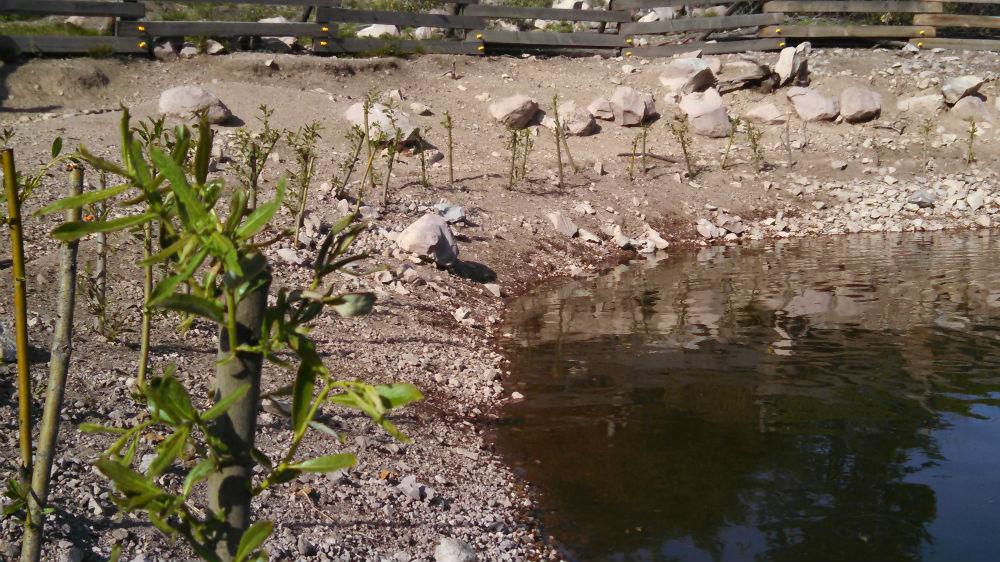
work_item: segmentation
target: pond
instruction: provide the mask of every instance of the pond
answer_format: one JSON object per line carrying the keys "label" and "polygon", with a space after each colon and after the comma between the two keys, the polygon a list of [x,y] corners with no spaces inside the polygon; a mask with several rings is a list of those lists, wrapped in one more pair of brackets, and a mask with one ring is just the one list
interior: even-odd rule
{"label": "pond", "polygon": [[997,561],[1000,553],[1000,235],[935,233],[784,240],[754,247],[718,247],[620,267],[604,276],[538,291],[512,304],[504,345],[512,364],[514,388],[527,398],[508,407],[495,439],[506,460],[539,492],[544,528],[574,561]]}

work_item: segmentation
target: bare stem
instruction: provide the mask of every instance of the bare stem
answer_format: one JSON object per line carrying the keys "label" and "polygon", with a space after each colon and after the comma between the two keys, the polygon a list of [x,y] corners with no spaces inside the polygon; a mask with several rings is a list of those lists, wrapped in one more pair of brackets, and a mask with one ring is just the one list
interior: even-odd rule
{"label": "bare stem", "polygon": [[[137,390],[141,391],[146,383],[149,354],[152,310],[148,305],[153,289],[153,265],[148,263],[142,267],[144,273],[143,290],[144,302],[140,335],[140,354],[136,384]],[[148,260],[152,254],[152,224],[148,222],[144,225],[143,236],[143,260]]]}
{"label": "bare stem", "polygon": [[23,228],[20,212],[20,195],[18,191],[13,150],[8,148],[2,151],[3,182],[8,206],[8,226],[11,243],[12,258],[14,324],[16,345],[18,378],[19,431],[21,462],[19,474],[20,481],[26,490],[29,483],[32,460],[31,427],[31,385],[28,356],[26,282],[25,262],[23,240]]}
{"label": "bare stem", "polygon": [[[21,562],[39,562],[44,529],[44,513],[50,489],[51,475],[72,349],[72,333],[77,273],[78,240],[63,243],[60,252],[58,301],[57,308],[58,315],[53,335],[49,368],[49,376],[37,449],[37,457],[33,469],[31,489],[28,499],[28,512],[21,552]],[[83,175],[81,167],[74,167],[71,172],[69,196],[82,194]],[[80,207],[66,211],[66,223],[79,222],[81,213]]]}

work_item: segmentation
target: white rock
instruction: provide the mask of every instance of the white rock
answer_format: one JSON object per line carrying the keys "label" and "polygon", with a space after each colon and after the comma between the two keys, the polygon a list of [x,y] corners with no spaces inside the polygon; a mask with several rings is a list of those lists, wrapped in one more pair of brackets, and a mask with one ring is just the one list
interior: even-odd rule
{"label": "white rock", "polygon": [[684,95],[679,104],[681,109],[688,117],[692,132],[712,138],[720,138],[729,136],[731,126],[727,112],[721,97],[715,88],[710,88],[702,92],[696,92]]}
{"label": "white rock", "polygon": [[[285,53],[290,52],[298,46],[297,38],[293,36],[262,36],[260,40],[261,47],[266,50]],[[282,16],[259,19],[257,23],[289,23],[288,19]]]}
{"label": "white rock", "polygon": [[[374,103],[370,108],[368,114],[368,124],[371,137],[375,138],[379,131],[383,132],[390,138],[394,137],[393,121],[395,121],[395,128],[399,129],[403,143],[411,140],[417,135],[417,127],[413,126],[406,114],[389,108],[389,107],[380,103]],[[365,117],[363,104],[359,102],[352,105],[346,110],[343,116],[351,124],[364,128]]]}
{"label": "white rock", "polygon": [[936,112],[944,107],[944,96],[940,94],[930,94],[901,99],[897,101],[897,110],[901,112],[922,112],[931,113]]}
{"label": "white rock", "polygon": [[860,87],[849,87],[842,91],[840,98],[840,113],[848,123],[855,123],[864,121],[879,117],[881,110],[881,95],[869,89]]}
{"label": "white rock", "polygon": [[987,104],[980,98],[976,96],[966,96],[957,101],[948,113],[952,116],[962,120],[972,120],[978,123],[993,123],[993,118],[989,111]]}
{"label": "white rock", "polygon": [[671,93],[687,94],[704,90],[716,84],[716,77],[706,60],[699,58],[682,58],[671,60],[664,66],[659,78],[662,85]]}
{"label": "white rock", "polygon": [[185,85],[168,89],[161,94],[158,106],[159,113],[183,119],[190,119],[195,117],[198,112],[207,110],[207,116],[210,123],[217,124],[227,121],[231,116],[230,111],[221,100],[203,88],[191,85]]}
{"label": "white rock", "polygon": [[439,265],[446,266],[456,261],[459,254],[459,249],[448,223],[439,215],[435,213],[427,213],[408,227],[398,235],[396,241],[401,249],[426,257],[433,258]]}
{"label": "white rock", "polygon": [[491,116],[499,123],[513,129],[522,129],[528,126],[537,114],[538,110],[538,105],[536,101],[525,95],[514,95],[497,101],[491,104],[488,109]]}
{"label": "white rock", "polygon": [[374,24],[361,29],[355,35],[360,38],[400,37],[399,29],[394,25]]}
{"label": "white rock", "polygon": [[779,81],[779,85],[785,85],[794,79],[797,81],[801,81],[805,79],[808,72],[808,58],[811,48],[810,43],[806,42],[794,47],[786,47],[780,52],[778,60],[774,67],[774,72],[778,75]]}
{"label": "white rock", "polygon": [[615,120],[622,126],[634,126],[639,125],[655,114],[655,106],[652,96],[638,91],[626,86],[619,86],[614,91],[610,101]]}
{"label": "white rock", "polygon": [[985,82],[984,78],[974,75],[965,75],[948,80],[942,87],[942,93],[945,99],[948,104],[955,104],[962,98],[978,92],[980,88]]}
{"label": "white rock", "polygon": [[777,124],[784,124],[788,118],[788,114],[781,110],[773,102],[767,102],[756,106],[747,111],[745,115],[747,119],[756,123],[776,125]]}
{"label": "white rock", "polygon": [[571,238],[575,236],[580,228],[568,217],[558,210],[546,214],[547,217],[556,231],[565,236]]}
{"label": "white rock", "polygon": [[645,234],[645,239],[651,242],[657,250],[666,250],[669,246],[669,242],[662,238],[662,236],[655,230],[649,227]]}
{"label": "white rock", "polygon": [[211,39],[207,39],[205,43],[205,52],[210,55],[219,55],[225,53],[226,49],[223,44],[215,40]]}
{"label": "white rock", "polygon": [[797,87],[791,87],[786,94],[800,118],[805,121],[812,121],[831,120],[837,117],[838,111],[836,100],[828,98],[809,88]]}
{"label": "white rock", "polygon": [[992,223],[990,216],[986,215],[979,215],[975,218],[975,222],[979,225],[985,228],[990,228]]}
{"label": "white rock", "polygon": [[979,191],[975,191],[966,196],[966,201],[970,209],[974,211],[978,210],[984,206],[985,202],[985,193]]}
{"label": "white rock", "polygon": [[598,127],[594,118],[588,110],[578,105],[573,100],[560,105],[559,111],[565,132],[570,135],[579,136],[587,136],[597,132]]}
{"label": "white rock", "polygon": [[590,114],[597,119],[606,120],[614,120],[614,113],[610,101],[604,98],[596,98],[588,105],[587,109]]}
{"label": "white rock", "polygon": [[445,35],[445,30],[441,28],[425,27],[417,27],[413,32],[415,39],[422,40],[430,40],[443,38]]}

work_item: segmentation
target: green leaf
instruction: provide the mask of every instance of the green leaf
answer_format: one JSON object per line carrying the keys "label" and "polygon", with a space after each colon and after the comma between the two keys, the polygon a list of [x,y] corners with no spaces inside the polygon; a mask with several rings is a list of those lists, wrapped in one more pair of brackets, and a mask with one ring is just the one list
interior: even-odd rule
{"label": "green leaf", "polygon": [[52,158],[56,158],[60,153],[62,149],[63,145],[63,139],[60,137],[56,137],[52,143],[50,152]]}
{"label": "green leaf", "polygon": [[224,320],[224,311],[222,306],[215,300],[209,299],[191,294],[175,293],[160,299],[155,305],[159,307],[195,315],[212,321],[221,324]]}
{"label": "green leaf", "polygon": [[182,489],[182,498],[186,500],[197,483],[207,478],[214,471],[214,463],[209,459],[204,459],[191,469],[185,478]]}
{"label": "green leaf", "polygon": [[175,275],[167,277],[158,282],[151,294],[146,306],[157,306],[165,299],[173,294],[176,287],[183,282],[190,278],[207,257],[209,252],[208,248],[201,248],[195,256],[189,258],[184,261],[182,266]]}
{"label": "green leaf", "polygon": [[130,171],[132,172],[139,185],[144,186],[148,185],[152,179],[148,165],[142,152],[142,145],[133,139],[127,143],[126,149],[128,150],[128,162]]}
{"label": "green leaf", "polygon": [[331,436],[339,440],[340,436],[335,430],[327,425],[314,420],[309,422],[309,427],[326,434]]}
{"label": "green leaf", "polygon": [[157,455],[151,463],[146,473],[147,478],[155,478],[161,474],[170,467],[183,450],[189,434],[189,430],[187,426],[183,426],[162,441],[156,449]]}
{"label": "green leaf", "polygon": [[308,417],[312,402],[312,396],[314,391],[316,374],[315,366],[308,359],[303,359],[293,385],[292,420],[293,431],[296,433],[302,432],[309,421]]}
{"label": "green leaf", "polygon": [[212,132],[205,113],[200,116],[198,125],[199,137],[196,152],[194,166],[195,179],[197,184],[202,185],[206,183],[208,172],[208,166],[211,153],[212,143]]}
{"label": "green leaf", "polygon": [[166,260],[181,250],[186,245],[191,242],[195,242],[194,236],[190,234],[185,234],[179,237],[167,246],[149,257],[138,262],[137,265],[143,266],[152,265]]}
{"label": "green leaf", "polygon": [[326,473],[349,468],[357,463],[354,454],[334,454],[314,458],[298,463],[291,464],[290,467],[305,472],[322,473]]}
{"label": "green leaf", "polygon": [[123,434],[129,431],[126,429],[110,427],[88,422],[83,422],[78,427],[79,430],[85,433],[108,433]]}
{"label": "green leaf", "polygon": [[250,390],[251,386],[248,384],[242,386],[216,402],[213,406],[200,415],[202,421],[210,421],[224,414],[235,402],[241,398]]}
{"label": "green leaf", "polygon": [[122,193],[131,187],[127,184],[123,184],[116,187],[100,190],[86,192],[79,195],[62,198],[43,208],[35,212],[35,215],[41,216],[65,210],[79,208],[91,204],[112,198]]}
{"label": "green leaf", "polygon": [[152,379],[144,389],[148,399],[148,404],[152,412],[158,414],[161,419],[170,423],[194,422],[196,413],[191,404],[189,395],[183,385],[173,377],[172,371],[168,371],[163,377]]}
{"label": "green leaf", "polygon": [[198,231],[203,226],[207,213],[198,197],[188,182],[184,170],[168,155],[159,150],[154,149],[150,156],[154,163],[170,183],[172,192],[174,193],[181,208],[179,213],[182,221],[188,227]]}
{"label": "green leaf", "polygon": [[129,494],[158,494],[159,490],[153,483],[129,467],[123,465],[110,459],[100,459],[96,461],[95,466],[106,476],[113,481],[117,488],[124,493]]}
{"label": "green leaf", "polygon": [[235,562],[245,562],[266,540],[273,530],[273,524],[269,521],[264,520],[252,524],[243,534],[240,540],[236,553]]}
{"label": "green leaf", "polygon": [[88,222],[82,221],[66,222],[53,229],[52,236],[61,242],[71,242],[91,234],[103,232],[114,232],[127,229],[144,223],[155,218],[155,214],[151,212],[141,214],[131,215],[108,221],[98,221]]}
{"label": "green leaf", "polygon": [[388,409],[398,408],[414,402],[422,400],[424,397],[420,391],[413,385],[408,383],[395,383],[387,385],[379,385],[375,387],[377,393],[387,404]]}
{"label": "green leaf", "polygon": [[375,297],[373,293],[364,292],[366,293],[350,293],[341,295],[330,301],[329,304],[334,311],[342,317],[346,318],[368,314],[372,309],[375,301]]}
{"label": "green leaf", "polygon": [[240,240],[246,240],[254,236],[268,224],[275,214],[280,209],[285,193],[285,178],[280,179],[275,197],[271,202],[258,206],[256,210],[235,230],[236,237]]}
{"label": "green leaf", "polygon": [[79,149],[80,157],[98,171],[102,171],[107,173],[112,174],[125,178],[131,177],[128,171],[119,165],[105,159],[96,156],[90,153],[86,148],[81,146]]}

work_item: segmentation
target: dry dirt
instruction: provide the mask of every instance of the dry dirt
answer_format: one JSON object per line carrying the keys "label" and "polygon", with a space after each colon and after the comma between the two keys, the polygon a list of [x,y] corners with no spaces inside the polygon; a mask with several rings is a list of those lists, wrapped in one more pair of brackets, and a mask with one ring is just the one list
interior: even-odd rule
{"label": "dry dirt", "polygon": [[[333,175],[346,152],[344,110],[370,91],[402,90],[404,111],[412,101],[428,105],[433,116],[410,116],[435,146],[444,147],[443,113],[447,109],[455,120],[455,185],[448,185],[446,166],[431,167],[429,188],[419,185],[419,158],[403,155],[391,184],[391,203],[380,211],[358,244],[398,274],[409,264],[420,274],[417,282],[344,281],[345,287],[369,287],[380,295],[374,314],[358,320],[323,319],[313,332],[329,365],[344,376],[374,382],[413,381],[428,398],[395,418],[415,442],[400,446],[353,414],[331,410],[325,419],[348,437],[342,445],[323,435],[312,436],[304,453],[357,452],[360,464],[346,473],[289,484],[258,500],[257,515],[276,520],[271,559],[431,561],[435,544],[446,535],[469,541],[483,560],[559,559],[534,517],[532,487],[515,476],[487,438],[512,393],[494,337],[502,330],[504,303],[534,285],[571,274],[586,275],[634,255],[607,242],[597,245],[555,233],[544,214],[559,209],[594,233],[609,223],[638,238],[650,224],[676,247],[705,243],[694,230],[698,219],[738,214],[747,225],[745,238],[920,228],[898,208],[882,219],[875,211],[920,186],[934,187],[946,178],[989,193],[983,213],[995,213],[997,133],[983,125],[974,145],[978,163],[966,164],[964,140],[940,141],[951,133],[962,139],[968,125],[946,115],[933,116],[934,131],[920,134],[921,116],[896,115],[896,97],[920,93],[918,70],[944,79],[962,74],[996,72],[997,54],[922,53],[915,58],[895,51],[819,50],[811,55],[812,86],[831,95],[857,83],[882,93],[884,113],[876,123],[792,123],[795,166],[785,167],[784,126],[763,126],[768,172],[755,171],[745,139],[737,138],[732,165],[725,172],[718,167],[727,139],[694,138],[694,151],[702,171],[694,180],[682,176],[682,166],[651,160],[649,172],[629,181],[627,152],[637,131],[602,121],[599,134],[569,141],[580,170],[558,187],[552,134],[540,129],[526,182],[507,191],[505,131],[490,121],[481,95],[528,94],[549,108],[553,94],[587,105],[595,96],[609,96],[617,81],[658,95],[658,61],[577,59],[423,57],[415,59],[349,60],[246,54],[163,63],[140,60],[41,59],[3,67],[1,125],[12,127],[19,167],[27,172],[44,160],[53,137],[62,136],[69,148],[82,143],[98,153],[114,154],[121,101],[140,119],[155,114],[159,92],[179,84],[201,84],[220,97],[244,124],[255,129],[258,105],[274,108],[273,124],[291,129],[317,119],[324,127],[317,184]],[[136,332],[126,332],[113,344],[92,331],[90,313],[80,304],[60,454],[56,461],[53,517],[46,558],[54,560],[78,547],[92,560],[104,559],[114,544],[122,544],[126,561],[187,558],[187,550],[160,537],[140,518],[115,514],[105,482],[88,466],[107,440],[76,431],[79,422],[109,419],[122,426],[144,414],[128,397],[127,380],[136,373]],[[384,234],[402,229],[443,198],[466,208],[469,223],[455,226],[464,265],[451,271],[413,262]],[[154,327],[153,371],[174,362],[193,395],[206,397],[216,340],[208,325],[178,335],[170,317],[158,317]],[[46,348],[53,323],[56,246],[47,235],[56,218],[28,219],[30,339],[39,350]],[[138,326],[141,296],[135,239],[116,238],[111,270],[112,310],[125,326]],[[0,466],[0,477],[9,478],[16,461],[16,405],[12,373],[0,378],[0,440],[10,452]],[[286,420],[265,412],[260,433],[261,449],[274,456],[289,436]],[[749,89],[724,96],[732,114],[767,98],[787,108],[782,91],[767,95]],[[662,120],[650,127],[649,151],[679,158],[678,145]],[[309,209],[328,225],[340,216],[332,193],[316,187]],[[955,208],[925,217],[932,228],[974,227],[973,217]],[[57,172],[26,205],[30,212],[58,198],[65,175]],[[395,487],[409,474],[434,489],[433,499],[411,500]],[[308,269],[276,261],[277,284],[295,287],[307,279]],[[293,162],[284,144],[265,177],[269,190]],[[3,521],[0,557],[16,552],[17,526]],[[10,318],[10,278],[0,277],[0,318]],[[270,368],[264,384],[269,390],[289,383],[292,374]],[[37,389],[47,373],[44,353],[38,352],[32,367]],[[504,298],[492,297],[481,282],[496,277]],[[924,169],[924,143],[934,143],[931,169]],[[597,213],[580,217],[573,209],[587,200]],[[471,310],[470,320],[458,322],[452,313],[461,306]],[[995,81],[982,90],[994,108]],[[81,259],[92,259],[93,245],[82,246]],[[846,161],[846,170],[832,169],[831,158]],[[0,259],[10,254],[7,241],[2,240]],[[624,75],[622,64],[634,65],[639,71]],[[602,162],[607,174],[595,173],[594,162]],[[880,150],[865,146],[875,137]]]}

